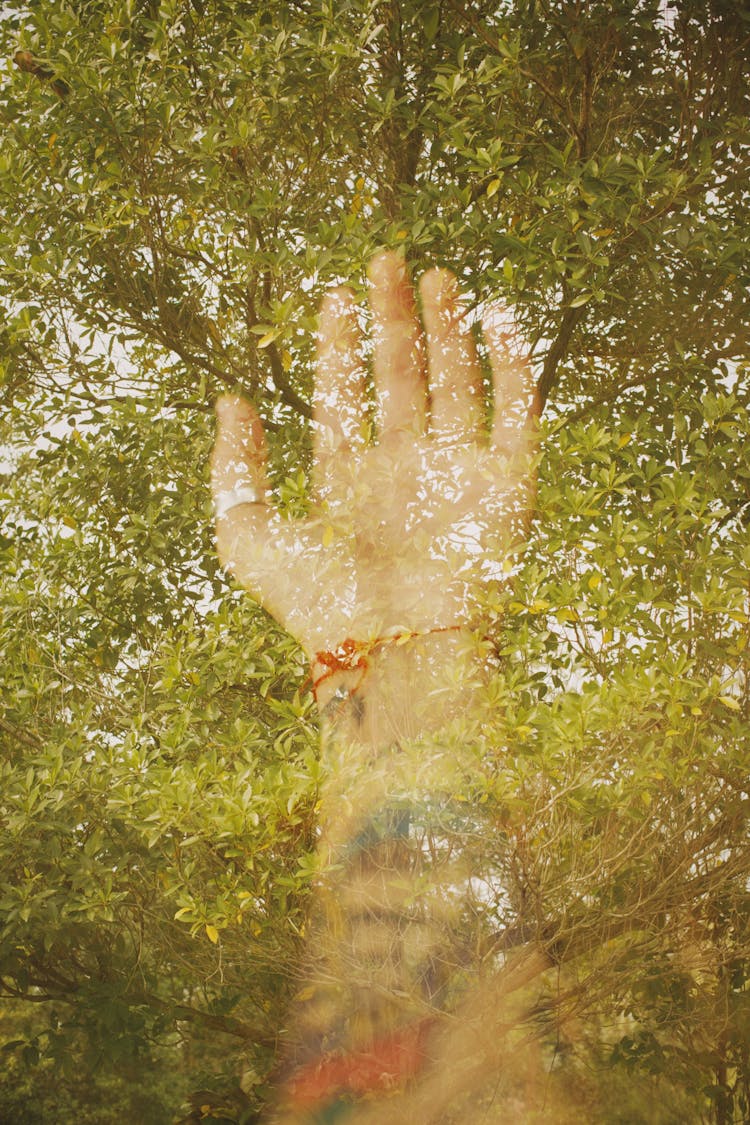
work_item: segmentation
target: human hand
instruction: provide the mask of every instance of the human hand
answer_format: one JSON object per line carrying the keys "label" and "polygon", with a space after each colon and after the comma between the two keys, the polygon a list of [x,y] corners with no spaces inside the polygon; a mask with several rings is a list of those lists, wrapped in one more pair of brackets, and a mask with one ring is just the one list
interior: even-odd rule
{"label": "human hand", "polygon": [[[472,334],[452,273],[431,269],[421,278],[422,329],[402,258],[383,251],[372,260],[369,271],[376,412],[373,441],[365,388],[366,357],[353,297],[348,289],[336,288],[325,297],[320,314],[314,406],[313,496],[310,515],[302,520],[288,520],[267,503],[266,446],[260,419],[248,401],[227,395],[217,405],[219,425],[212,461],[212,486],[217,505],[217,538],[220,560],[250,592],[296,638],[314,661],[316,653],[334,651],[346,637],[364,642],[395,634],[421,634],[469,625],[482,583],[499,575],[504,560],[497,554],[518,535],[531,499],[529,411],[532,391],[528,361],[506,316],[493,307],[481,322],[492,368],[494,416],[490,434],[486,434],[483,383]],[[261,502],[235,504],[241,490]]]}

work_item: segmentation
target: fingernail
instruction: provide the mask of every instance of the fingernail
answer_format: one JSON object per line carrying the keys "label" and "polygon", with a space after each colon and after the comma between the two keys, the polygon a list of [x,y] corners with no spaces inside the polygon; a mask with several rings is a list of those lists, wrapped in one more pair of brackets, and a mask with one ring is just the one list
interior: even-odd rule
{"label": "fingernail", "polygon": [[225,422],[233,411],[234,401],[230,396],[221,396],[216,402],[214,407],[216,415],[220,421]]}
{"label": "fingernail", "polygon": [[400,284],[408,280],[405,260],[401,254],[392,250],[380,250],[370,260],[368,268],[368,277],[371,285],[378,286],[390,284],[395,281]]}

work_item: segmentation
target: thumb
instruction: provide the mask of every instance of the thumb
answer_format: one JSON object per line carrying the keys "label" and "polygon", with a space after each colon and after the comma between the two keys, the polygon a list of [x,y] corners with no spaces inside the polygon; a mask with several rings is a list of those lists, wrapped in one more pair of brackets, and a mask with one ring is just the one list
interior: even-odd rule
{"label": "thumb", "polygon": [[304,520],[287,520],[267,502],[268,486],[266,469],[267,451],[261,420],[251,403],[237,396],[223,396],[217,403],[217,434],[211,461],[211,478],[216,514],[216,540],[220,562],[278,622],[296,637],[309,653],[315,651],[311,637],[312,624],[321,616],[318,582],[312,576],[324,574],[335,607],[347,576],[341,573],[338,555],[328,559],[328,572],[320,570],[324,567],[322,534],[317,522],[311,526]]}
{"label": "thumb", "polygon": [[[268,489],[266,469],[267,448],[261,420],[253,406],[242,397],[226,395],[220,398],[216,403],[217,433],[211,460],[211,483],[216,515],[216,533],[218,553],[221,563],[259,598],[262,592],[258,587],[258,574],[254,573],[252,556],[268,541],[271,512],[266,501]],[[249,551],[248,544],[255,544],[256,551]]]}

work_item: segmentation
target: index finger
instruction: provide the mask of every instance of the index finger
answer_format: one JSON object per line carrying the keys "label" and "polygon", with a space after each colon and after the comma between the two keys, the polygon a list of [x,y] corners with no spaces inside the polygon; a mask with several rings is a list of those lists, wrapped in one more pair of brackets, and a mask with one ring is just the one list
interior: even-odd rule
{"label": "index finger", "polygon": [[494,401],[491,443],[496,449],[510,457],[529,448],[533,432],[530,420],[534,391],[534,383],[527,344],[521,335],[511,312],[501,305],[492,305],[482,319],[482,328],[489,354],[492,376]]}
{"label": "index finger", "polygon": [[423,337],[417,316],[413,290],[408,278],[406,264],[401,256],[392,251],[382,251],[372,259],[368,272],[370,283],[370,302],[373,318],[374,356],[374,377],[378,406],[378,419],[382,435],[407,430],[420,434],[424,434],[426,414],[426,386]]}

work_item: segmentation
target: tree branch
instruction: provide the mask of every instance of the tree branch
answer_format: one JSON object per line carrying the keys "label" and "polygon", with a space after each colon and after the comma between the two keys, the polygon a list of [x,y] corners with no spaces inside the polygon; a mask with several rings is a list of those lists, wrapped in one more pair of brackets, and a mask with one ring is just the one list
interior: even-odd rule
{"label": "tree branch", "polygon": [[267,347],[267,352],[270,361],[272,378],[275,386],[284,402],[306,418],[312,418],[312,407],[297,394],[287,376],[277,347],[274,342]]}
{"label": "tree branch", "polygon": [[558,332],[546,355],[539,380],[534,390],[533,400],[529,413],[529,421],[540,419],[549,397],[557,382],[557,373],[560,362],[566,355],[571,337],[584,312],[584,306],[578,306],[573,308],[569,307],[564,311]]}

